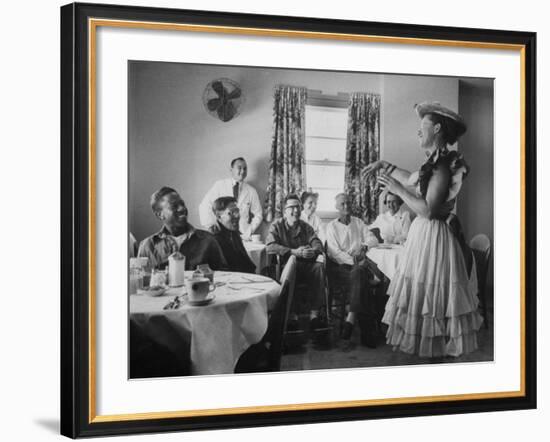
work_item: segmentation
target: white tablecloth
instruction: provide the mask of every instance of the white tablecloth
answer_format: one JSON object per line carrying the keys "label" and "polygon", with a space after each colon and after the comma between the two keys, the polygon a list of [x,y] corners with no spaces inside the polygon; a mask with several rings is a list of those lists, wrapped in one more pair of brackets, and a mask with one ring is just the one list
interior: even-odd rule
{"label": "white tablecloth", "polygon": [[404,245],[391,245],[391,248],[370,248],[367,253],[367,256],[377,264],[379,269],[390,279],[392,279],[398,267],[404,249]]}
{"label": "white tablecloth", "polygon": [[[189,352],[192,373],[199,375],[232,373],[236,363],[243,352],[251,345],[259,342],[267,330],[268,312],[274,305],[280,293],[280,285],[269,278],[257,275],[231,272],[214,272],[214,283],[224,283],[213,291],[215,298],[213,302],[205,306],[192,306],[188,304],[185,287],[170,289],[162,296],[130,295],[130,320],[136,325],[150,338],[163,345],[176,354],[183,351]],[[183,302],[179,309],[172,310],[163,310],[164,306],[177,295],[182,295]]]}
{"label": "white tablecloth", "polygon": [[249,241],[243,241],[243,244],[249,256],[256,266],[256,273],[260,273],[262,269],[266,266],[266,245],[262,243],[257,243]]}

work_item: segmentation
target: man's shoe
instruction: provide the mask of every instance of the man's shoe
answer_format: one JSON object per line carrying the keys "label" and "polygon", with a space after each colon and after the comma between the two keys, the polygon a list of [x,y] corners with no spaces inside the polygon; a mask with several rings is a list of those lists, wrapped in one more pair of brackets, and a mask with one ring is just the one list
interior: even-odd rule
{"label": "man's shoe", "polygon": [[331,332],[326,321],[318,317],[313,317],[310,322],[310,329],[312,341],[315,346],[319,349],[328,349],[331,345]]}
{"label": "man's shoe", "polygon": [[345,352],[349,352],[355,348],[355,344],[351,340],[354,325],[347,321],[345,321],[342,328],[341,338],[340,345],[341,350]]}

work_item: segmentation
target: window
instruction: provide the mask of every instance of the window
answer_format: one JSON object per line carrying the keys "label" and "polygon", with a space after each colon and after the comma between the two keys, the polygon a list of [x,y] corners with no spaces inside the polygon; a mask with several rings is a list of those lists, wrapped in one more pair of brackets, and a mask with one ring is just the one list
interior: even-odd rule
{"label": "window", "polygon": [[328,106],[306,105],[305,157],[306,169],[306,186],[319,194],[319,198],[317,210],[320,217],[330,217],[335,216],[334,197],[344,189],[347,125],[347,108]]}

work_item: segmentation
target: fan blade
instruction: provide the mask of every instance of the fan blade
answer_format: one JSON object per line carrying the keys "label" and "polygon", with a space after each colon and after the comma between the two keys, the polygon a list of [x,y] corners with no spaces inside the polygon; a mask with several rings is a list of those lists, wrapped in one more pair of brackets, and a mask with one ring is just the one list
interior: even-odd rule
{"label": "fan blade", "polygon": [[221,81],[214,81],[211,86],[213,90],[217,93],[219,97],[223,99],[226,95],[226,91]]}
{"label": "fan blade", "polygon": [[222,100],[219,98],[216,98],[208,100],[207,104],[208,110],[212,112],[216,110],[222,104]]}
{"label": "fan blade", "polygon": [[217,112],[219,117],[222,121],[226,122],[230,120],[234,117],[236,113],[236,109],[234,105],[232,103],[228,102],[219,108]]}
{"label": "fan blade", "polygon": [[230,99],[236,99],[240,97],[241,95],[241,89],[237,88],[235,88],[232,92],[228,94],[227,98]]}

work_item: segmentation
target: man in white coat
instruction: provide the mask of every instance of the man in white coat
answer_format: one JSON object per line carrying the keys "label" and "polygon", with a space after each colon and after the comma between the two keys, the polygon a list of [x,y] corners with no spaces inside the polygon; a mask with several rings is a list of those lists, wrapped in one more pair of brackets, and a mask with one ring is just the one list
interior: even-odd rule
{"label": "man in white coat", "polygon": [[247,164],[243,157],[232,159],[230,169],[232,177],[216,181],[212,187],[205,195],[199,206],[199,214],[201,225],[206,229],[212,230],[217,228],[217,220],[212,208],[215,200],[224,196],[231,196],[236,199],[240,214],[239,231],[245,238],[249,238],[256,230],[260,225],[263,218],[261,205],[257,192],[254,187],[245,182],[247,174]]}

